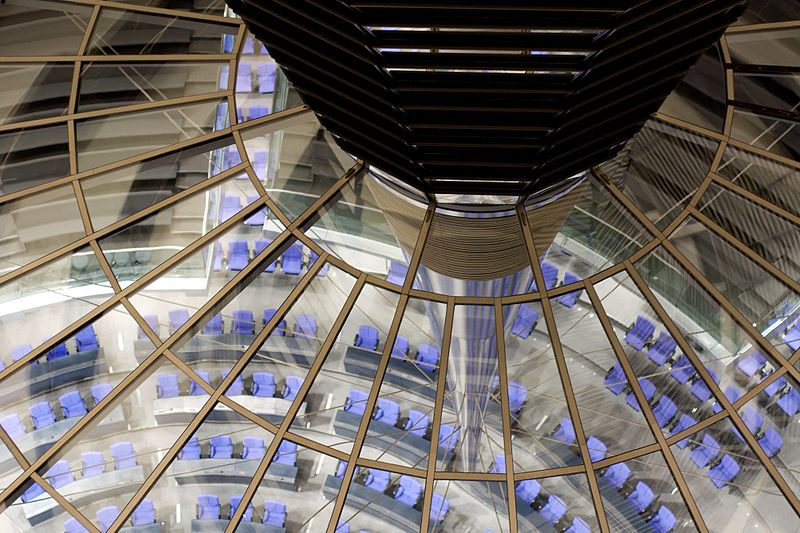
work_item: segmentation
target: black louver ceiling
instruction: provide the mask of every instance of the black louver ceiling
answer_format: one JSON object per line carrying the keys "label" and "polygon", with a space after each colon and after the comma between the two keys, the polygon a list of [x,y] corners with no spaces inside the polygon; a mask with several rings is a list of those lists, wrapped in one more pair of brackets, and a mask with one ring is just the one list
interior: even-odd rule
{"label": "black louver ceiling", "polygon": [[462,1],[227,0],[257,38],[263,41],[307,104],[313,109],[345,150],[429,193],[488,194],[530,194],[552,187],[564,179],[605,160],[639,130],[650,114],[654,113],[698,58],[743,11],[746,0],[568,0]]}

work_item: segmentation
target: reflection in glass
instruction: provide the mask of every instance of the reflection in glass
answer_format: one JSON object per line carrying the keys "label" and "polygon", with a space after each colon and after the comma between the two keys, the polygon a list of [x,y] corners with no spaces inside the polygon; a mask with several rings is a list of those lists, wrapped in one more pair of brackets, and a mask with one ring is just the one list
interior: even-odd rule
{"label": "reflection in glass", "polygon": [[6,56],[63,55],[77,55],[92,9],[91,5],[79,5],[56,1],[46,0],[33,2],[29,0],[5,0],[0,11],[0,27],[4,28],[0,35],[0,48]]}
{"label": "reflection in glass", "polygon": [[411,476],[399,474],[374,468],[357,467],[348,491],[343,509],[337,524],[337,528],[367,531],[379,531],[387,533],[397,533],[409,531],[418,531],[421,523],[425,480]]}
{"label": "reflection in glass", "polygon": [[70,173],[66,125],[60,124],[0,132],[0,183],[2,187],[0,193],[6,194],[18,191],[69,175]]}
{"label": "reflection in glass", "polygon": [[[429,531],[433,532],[458,531],[470,526],[475,526],[475,530],[500,533],[507,533],[510,529],[508,513],[508,486],[505,482],[487,481],[458,481],[438,480],[434,484],[429,521]],[[519,531],[527,531],[522,526]]]}
{"label": "reflection in glass", "polygon": [[795,122],[771,117],[764,115],[736,108],[734,113],[731,137],[781,156],[796,160],[800,155],[800,147],[798,140]]}
{"label": "reflection in glass", "polygon": [[38,64],[17,64],[0,66],[0,83],[4,89],[0,97],[0,124],[7,124],[63,115],[67,110],[74,66],[68,63],[42,63]]}
{"label": "reflection in glass", "polygon": [[[662,105],[658,112],[716,131],[722,131],[726,108],[726,95],[724,68],[719,46],[715,45],[704,53],[695,65]],[[739,100],[739,94],[737,90],[736,95]]]}
{"label": "reflection in glass", "polygon": [[574,531],[599,531],[598,525],[587,480],[584,474],[561,477],[520,481],[515,484],[515,493],[519,531],[543,531],[553,528],[557,531],[568,531],[571,526]]}

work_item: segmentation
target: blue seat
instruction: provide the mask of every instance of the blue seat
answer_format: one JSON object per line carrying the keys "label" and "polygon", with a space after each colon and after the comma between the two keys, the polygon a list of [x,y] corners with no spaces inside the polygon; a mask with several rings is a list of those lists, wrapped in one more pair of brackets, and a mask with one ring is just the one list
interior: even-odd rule
{"label": "blue seat", "polygon": [[170,325],[170,334],[174,333],[189,320],[189,313],[187,309],[183,308],[178,308],[169,311],[168,314]]}
{"label": "blue seat", "polygon": [[379,343],[379,333],[377,329],[373,327],[365,325],[360,325],[354,340],[354,346],[374,351],[377,350]]}
{"label": "blue seat", "polygon": [[47,471],[46,475],[50,484],[53,488],[58,489],[67,484],[72,483],[75,479],[70,467],[69,462],[65,460],[59,460]]}
{"label": "blue seat", "polygon": [[789,385],[787,380],[782,376],[771,383],[765,387],[764,392],[768,398],[773,398],[782,394],[789,389]]}
{"label": "blue seat", "polygon": [[339,460],[337,464],[337,468],[335,473],[335,477],[340,478],[344,476],[347,466],[347,462],[342,460]]}
{"label": "blue seat", "polygon": [[394,498],[412,508],[418,503],[422,495],[423,487],[421,483],[414,478],[406,475],[401,475],[399,479],[399,485],[395,491]]}
{"label": "blue seat", "polygon": [[32,500],[37,497],[45,493],[44,489],[37,483],[33,483],[29,488],[24,491],[21,497],[23,502],[27,502]]}
{"label": "blue seat", "polygon": [[[681,415],[671,428],[670,435],[674,435],[683,431],[697,424],[697,421],[692,417],[687,414],[683,413]],[[680,440],[676,445],[681,449],[686,447],[690,442],[691,436]]]}
{"label": "blue seat", "polygon": [[705,433],[701,442],[701,443],[690,452],[690,458],[698,467],[703,468],[713,460],[720,453],[720,445],[709,433]]}
{"label": "blue seat", "polygon": [[237,195],[229,195],[225,194],[222,199],[219,214],[219,223],[226,221],[242,209],[241,198]]}
{"label": "blue seat", "polygon": [[431,499],[431,505],[429,517],[430,522],[434,524],[441,524],[446,517],[449,510],[449,502],[445,497],[437,493],[433,493]]}
{"label": "blue seat", "polygon": [[373,420],[378,421],[393,426],[398,422],[400,414],[400,408],[398,403],[392,400],[379,397],[377,406],[373,415]]}
{"label": "blue seat", "polygon": [[623,393],[628,386],[628,382],[624,372],[619,362],[618,362],[608,371],[604,381],[604,386],[616,395]]}
{"label": "blue seat", "polygon": [[789,417],[793,417],[800,409],[800,392],[795,388],[789,388],[784,394],[779,397],[776,403],[785,414]]}
{"label": "blue seat", "polygon": [[554,431],[552,436],[556,440],[569,445],[576,444],[577,440],[573,425],[569,418],[564,417]]}
{"label": "blue seat", "polygon": [[317,334],[317,325],[316,318],[311,315],[301,314],[296,316],[295,321],[294,335],[307,337],[316,338]]}
{"label": "blue seat", "polygon": [[84,403],[79,391],[72,391],[60,396],[59,401],[65,418],[70,418],[81,417],[87,414],[88,411]]}
{"label": "blue seat", "polygon": [[562,519],[566,514],[567,508],[564,502],[556,495],[550,495],[544,507],[540,510],[540,514],[551,524],[554,525]]}
{"label": "blue seat", "polygon": [[[266,208],[262,208],[255,212],[244,220],[244,225],[255,226],[263,226],[266,220],[267,213]],[[256,195],[251,195],[253,196],[248,196],[247,201],[248,205],[257,202],[259,197]],[[251,108],[252,113],[253,108]]]}
{"label": "blue seat", "polygon": [[653,409],[653,414],[660,428],[664,428],[671,423],[677,413],[677,406],[668,396],[662,395],[655,407]]}
{"label": "blue seat", "polygon": [[758,411],[758,410],[748,405],[746,406],[742,415],[742,418],[749,431],[755,435],[758,435],[763,424],[764,418]]}
{"label": "blue seat", "polygon": [[506,465],[505,456],[501,454],[497,454],[493,463],[489,470],[489,473],[506,473]]}
{"label": "blue seat", "polygon": [[253,155],[251,162],[254,170],[257,176],[260,181],[266,181],[267,177],[267,151],[263,150],[256,150]]}
{"label": "blue seat", "polygon": [[159,374],[157,377],[157,394],[158,398],[169,398],[178,397],[180,393],[178,378],[175,374]]}
{"label": "blue seat", "polygon": [[122,441],[111,445],[111,449],[112,457],[114,461],[116,470],[120,470],[137,466],[137,463],[134,450],[132,443],[126,441]]}
{"label": "blue seat", "polygon": [[[287,323],[285,319],[281,319],[273,331],[271,335],[281,336],[285,336],[287,331]],[[274,316],[278,311],[275,309],[265,309],[263,313],[263,323],[266,325]]]}
{"label": "blue seat", "polygon": [[209,441],[210,445],[210,458],[217,459],[231,459],[233,455],[233,443],[231,437],[227,435],[212,436]]}
{"label": "blue seat", "polygon": [[409,342],[407,338],[401,335],[397,335],[390,356],[396,358],[401,359],[405,359],[408,354],[410,350]]}
{"label": "blue seat", "polygon": [[344,405],[344,410],[363,416],[368,398],[368,393],[358,389],[351,389],[349,392]]}
{"label": "blue seat", "polygon": [[99,403],[113,390],[113,386],[108,383],[100,383],[91,387],[90,391],[95,405]]}
{"label": "blue seat", "polygon": [[67,520],[63,523],[63,526],[65,533],[89,533],[89,530],[80,523],[76,518],[72,517]]}
{"label": "blue seat", "polygon": [[197,519],[202,520],[220,520],[220,503],[218,495],[208,494],[202,494],[197,496]]}
{"label": "blue seat", "polygon": [[430,423],[430,417],[419,411],[414,409],[409,409],[408,415],[404,429],[407,431],[420,437],[424,436]]}
{"label": "blue seat", "polygon": [[[736,402],[742,395],[741,391],[732,385],[728,385],[724,391],[725,397],[732,403]],[[717,401],[712,406],[712,411],[715,413],[722,411],[722,408]]]}
{"label": "blue seat", "polygon": [[515,488],[515,493],[517,497],[529,505],[538,497],[541,491],[541,486],[539,481],[530,479],[532,480],[524,480],[516,483]]}
{"label": "blue seat", "polygon": [[674,353],[677,347],[677,343],[669,333],[665,332],[661,332],[655,343],[648,349],[647,354],[648,358],[654,363],[659,366],[663,365]]}
{"label": "blue seat", "polygon": [[415,359],[417,366],[422,370],[431,373],[435,372],[438,368],[438,364],[440,355],[439,349],[429,343],[423,343],[419,345],[418,352]]}
{"label": "blue seat", "polygon": [[264,510],[262,522],[266,524],[281,528],[285,527],[286,519],[286,506],[280,502],[272,500],[264,500]]}
{"label": "blue seat", "polygon": [[233,312],[233,325],[232,332],[236,334],[247,335],[255,335],[255,320],[252,312],[248,310],[238,310]]}
{"label": "blue seat", "polygon": [[653,492],[647,484],[639,480],[627,499],[639,514],[647,509],[652,503],[655,497]]}
{"label": "blue seat", "polygon": [[133,526],[142,526],[155,523],[155,509],[152,500],[145,498],[139,504],[132,514],[131,518]]}
{"label": "blue seat", "polygon": [[80,352],[95,350],[99,349],[99,345],[97,337],[92,324],[89,324],[78,332],[75,336],[77,351]]}
{"label": "blue seat", "polygon": [[303,245],[301,244],[294,243],[287,248],[282,257],[281,266],[283,272],[290,275],[298,275],[301,273],[303,264]]}
{"label": "blue seat", "polygon": [[678,360],[672,365],[670,375],[677,381],[682,384],[686,383],[691,378],[696,374],[696,372],[693,366],[687,357],[682,353]]}
{"label": "blue seat", "polygon": [[386,471],[375,469],[369,469],[364,482],[364,486],[379,492],[384,492],[388,486],[390,481],[390,474]]}
{"label": "blue seat", "polygon": [[100,530],[104,532],[108,531],[119,515],[119,509],[115,506],[108,506],[100,509],[95,513],[96,519],[100,527]]}
{"label": "blue seat", "polygon": [[656,327],[654,323],[648,319],[640,315],[636,319],[634,323],[625,335],[624,340],[628,345],[638,351],[643,349],[645,345],[652,337],[655,331]]}
{"label": "blue seat", "polygon": [[92,477],[104,473],[105,469],[105,463],[103,455],[101,452],[93,451],[89,451],[81,453],[82,466],[81,477],[84,478]]}
{"label": "blue seat", "polygon": [[591,461],[596,462],[601,460],[605,458],[608,448],[603,441],[594,436],[589,436],[587,440],[587,447]]}
{"label": "blue seat", "polygon": [[193,435],[188,440],[181,449],[178,454],[178,459],[183,460],[198,460],[201,456],[201,445],[197,436]]}
{"label": "blue seat", "polygon": [[585,521],[580,518],[576,517],[570,527],[566,529],[564,533],[591,533],[591,529]]}
{"label": "blue seat", "polygon": [[794,351],[800,348],[800,322],[797,322],[784,336],[784,340],[790,348]]}
{"label": "blue seat", "polygon": [[[46,358],[48,361],[57,359],[65,357],[68,355],[68,351],[64,343],[60,343],[53,347],[47,354]],[[45,342],[49,339],[44,339]]]}
{"label": "blue seat", "polygon": [[440,448],[447,452],[452,451],[459,442],[460,430],[451,424],[446,424],[442,423],[440,428],[439,437],[439,444]]}
{"label": "blue seat", "polygon": [[515,415],[519,415],[527,400],[528,391],[521,383],[514,381],[509,381],[508,387],[509,407],[510,411]]}
{"label": "blue seat", "polygon": [[251,436],[247,436],[242,439],[243,446],[242,451],[242,458],[254,460],[263,458],[266,452],[266,447],[263,439]]}
{"label": "blue seat", "polygon": [[608,467],[602,475],[602,479],[603,479],[616,490],[620,490],[631,475],[631,469],[623,462],[617,463]]}
{"label": "blue seat", "polygon": [[253,396],[262,397],[274,397],[275,393],[275,385],[274,374],[267,372],[254,372],[252,376],[253,379],[251,392]]}
{"label": "blue seat", "polygon": [[[243,378],[240,373],[234,380],[225,392],[226,396],[239,396],[244,394],[244,382]],[[223,380],[227,378],[229,371],[224,369],[221,374]]]}
{"label": "blue seat", "polygon": [[212,254],[213,256],[213,265],[212,267],[214,272],[220,272],[223,267],[223,251],[221,243],[215,242],[213,246],[213,250]]}
{"label": "blue seat", "polygon": [[18,414],[13,413],[1,419],[0,420],[0,425],[11,438],[17,437],[25,434],[26,432],[25,428]]}
{"label": "blue seat", "polygon": [[21,359],[33,350],[32,344],[23,344],[14,347],[11,352],[13,362],[15,362]]}
{"label": "blue seat", "polygon": [[[230,508],[229,519],[232,518],[234,514],[238,508],[241,504],[242,496],[232,496],[230,500]],[[245,510],[242,516],[242,522],[252,522],[252,515],[254,510],[254,506],[250,503]]]}
{"label": "blue seat", "polygon": [[[271,244],[272,240],[256,240],[254,243],[254,250],[256,257]],[[277,267],[277,259],[265,267],[264,271],[270,273],[275,272]]]}
{"label": "blue seat", "polygon": [[404,263],[394,261],[390,260],[389,268],[386,280],[397,285],[402,286],[404,285],[405,278],[408,270],[408,266]]}
{"label": "blue seat", "polygon": [[[145,315],[142,317],[152,331],[158,336],[160,330],[158,316],[150,314],[152,315]],[[148,338],[147,335],[142,328],[138,328],[138,339],[144,339]]]}
{"label": "blue seat", "polygon": [[[204,395],[209,394],[195,381],[190,379],[189,392],[190,396]],[[201,370],[197,370],[196,372],[201,379],[207,383],[210,383],[210,376],[209,372]]]}
{"label": "blue seat", "polygon": [[518,312],[511,329],[511,333],[523,339],[527,339],[535,328],[540,315],[537,311],[527,304],[520,304]]}
{"label": "blue seat", "polygon": [[56,419],[49,402],[44,401],[35,404],[29,407],[29,412],[35,429],[37,430],[48,426],[55,423]]}
{"label": "blue seat", "polygon": [[[707,401],[712,395],[710,390],[703,380],[697,374],[691,383],[690,391],[696,398],[702,402]],[[718,374],[708,367],[706,371],[708,371],[714,381],[718,384],[720,383],[720,378]]]}
{"label": "blue seat", "polygon": [[[583,290],[577,290],[557,297],[556,300],[562,305],[570,309],[575,305],[582,291]],[[568,285],[580,281],[580,277],[570,272],[565,272],[564,276],[563,285]]]}
{"label": "blue seat", "polygon": [[[656,391],[656,386],[647,378],[637,378],[645,398],[649,404],[652,400]],[[640,411],[640,406],[632,390],[626,397],[626,401],[628,405],[637,411]]]}
{"label": "blue seat", "polygon": [[284,464],[290,466],[295,466],[297,463],[298,451],[298,447],[296,443],[284,439],[280,443],[276,455],[273,459],[274,463]]}
{"label": "blue seat", "polygon": [[767,361],[765,357],[760,352],[756,351],[748,355],[739,358],[736,363],[736,368],[746,376],[751,377],[765,368]]}
{"label": "blue seat", "polygon": [[223,53],[229,54],[233,52],[235,35],[231,34],[227,34],[223,36]]}
{"label": "blue seat", "polygon": [[218,313],[213,316],[205,325],[202,330],[202,334],[207,335],[222,335],[224,331],[224,323],[221,314]]}
{"label": "blue seat", "polygon": [[295,399],[302,385],[303,385],[304,379],[298,376],[290,375],[286,377],[285,382],[284,388],[282,394],[283,399],[291,401]]}
{"label": "blue seat", "polygon": [[[319,259],[319,255],[315,251],[310,249],[309,252],[309,268],[313,264]],[[330,266],[330,264],[326,262],[319,270],[317,275],[322,277],[326,276]]]}
{"label": "blue seat", "polygon": [[264,93],[273,93],[274,91],[277,73],[277,64],[270,62],[259,63],[257,68],[259,80],[259,92]]}
{"label": "blue seat", "polygon": [[674,529],[677,523],[677,520],[672,512],[668,508],[663,505],[661,505],[655,515],[650,519],[649,524],[655,533],[669,533]]}
{"label": "blue seat", "polygon": [[782,448],[783,440],[780,434],[774,429],[770,427],[765,430],[763,436],[758,441],[759,444],[768,457],[772,457],[778,454]]}
{"label": "blue seat", "polygon": [[709,470],[708,474],[712,482],[718,489],[722,488],[734,479],[738,474],[740,470],[739,464],[729,455],[725,453],[722,457],[720,462]]}
{"label": "blue seat", "polygon": [[[546,262],[542,262],[541,265],[542,276],[543,276],[545,287],[548,290],[553,288],[557,285],[558,277],[558,268],[554,265],[550,263]],[[538,291],[535,281],[532,286],[532,290]]]}

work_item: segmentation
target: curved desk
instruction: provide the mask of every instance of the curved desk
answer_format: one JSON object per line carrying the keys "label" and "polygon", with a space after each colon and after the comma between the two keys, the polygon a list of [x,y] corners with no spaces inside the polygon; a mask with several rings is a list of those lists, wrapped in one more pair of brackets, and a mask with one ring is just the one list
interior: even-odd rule
{"label": "curved desk", "polygon": [[[175,460],[170,467],[170,471],[179,485],[197,484],[247,484],[254,476],[261,459],[246,460],[239,458],[225,459],[203,458],[194,460]],[[297,467],[279,463],[270,463],[263,480],[276,484],[283,489],[296,490]]]}
{"label": "curved desk", "polygon": [[[183,423],[193,419],[210,397],[209,395],[184,396],[156,399],[153,403],[153,411],[157,421],[161,424],[172,423]],[[242,395],[228,397],[264,419],[277,424],[281,423],[292,402],[281,398]],[[222,404],[217,404],[209,415],[208,420],[225,421],[236,421],[241,419],[230,408]],[[296,420],[305,416],[306,404],[305,402],[300,406]]]}
{"label": "curved desk", "polygon": [[[192,519],[191,524],[191,533],[205,533],[224,532],[229,524],[229,520],[204,520]],[[281,527],[255,522],[240,522],[236,529],[236,533],[285,533],[286,529]]]}
{"label": "curved desk", "polygon": [[[407,389],[415,391],[415,393],[433,400],[436,395],[436,374],[427,374],[421,370],[409,361],[390,356],[384,381],[402,389]],[[349,345],[345,352],[344,367],[347,372],[373,380],[380,357],[376,352]]]}
{"label": "curved desk", "polygon": [[[420,528],[422,512],[398,500],[357,483],[351,483],[347,495],[347,504],[390,524],[403,531],[411,533],[418,533]],[[327,475],[323,487],[323,493],[328,499],[336,500],[342,480],[332,475]]]}

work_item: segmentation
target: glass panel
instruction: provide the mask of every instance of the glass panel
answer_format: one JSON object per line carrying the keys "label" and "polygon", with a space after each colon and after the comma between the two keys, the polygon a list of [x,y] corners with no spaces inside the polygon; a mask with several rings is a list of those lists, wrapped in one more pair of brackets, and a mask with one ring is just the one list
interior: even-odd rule
{"label": "glass panel", "polygon": [[74,66],[71,64],[46,63],[42,64],[17,64],[0,66],[0,83],[4,89],[0,97],[0,124],[7,124],[63,115],[67,110]]}
{"label": "glass panel", "polygon": [[0,133],[0,193],[7,194],[38,185],[70,174],[67,134],[66,125],[45,126],[8,131]]}
{"label": "glass panel", "polygon": [[[296,419],[305,428],[297,431],[300,435],[342,451],[349,452],[363,416],[367,398],[374,379],[380,354],[371,346],[353,346],[356,333],[360,331],[362,326],[373,328],[385,340],[399,297],[395,294],[366,284],[359,296],[336,342],[309,391],[307,398],[310,409]],[[373,419],[379,413],[372,413]]]}
{"label": "glass panel", "polygon": [[796,109],[800,98],[800,88],[798,88],[798,76],[790,74],[767,74],[740,72],[734,72],[734,93],[737,101],[750,103],[756,105],[791,112]]}
{"label": "glass panel", "polygon": [[357,467],[344,504],[336,530],[349,528],[354,531],[379,531],[387,533],[396,533],[419,530],[421,524],[425,479],[372,468]]}
{"label": "glass panel", "polygon": [[[245,207],[258,200],[258,194],[246,174],[242,174],[223,181],[215,186],[162,209],[155,214],[140,220],[118,232],[98,240],[102,250],[119,282],[123,285],[136,280],[210,231],[226,218],[236,216]],[[238,228],[243,236],[256,235],[266,222],[263,212],[258,215],[260,226],[251,226],[244,223],[245,228]]]}
{"label": "glass panel", "polygon": [[[480,481],[461,481],[439,480],[434,483],[434,492],[432,496],[429,526],[429,532],[457,531],[464,527],[474,526],[476,531],[482,531],[494,533],[507,533],[510,529],[508,514],[508,485],[504,482]],[[519,531],[526,531],[523,527]]]}
{"label": "glass panel", "polygon": [[[7,501],[7,507],[0,516],[0,527],[5,531],[12,531],[19,532],[35,530],[53,532],[72,531],[83,526],[62,507],[36,483],[28,482],[23,485],[24,495],[14,500]],[[44,520],[52,519],[48,522],[43,522],[42,517],[34,515],[36,510],[46,507],[48,511]]]}
{"label": "glass panel", "polygon": [[152,62],[130,63],[115,63],[101,62],[81,64],[80,93],[78,104],[79,112],[175,98],[213,92],[223,89],[222,78],[227,83],[228,62],[182,62],[177,61],[166,63]]}
{"label": "glass panel", "polygon": [[[575,308],[569,309],[562,305],[555,305],[553,311],[589,450],[591,461],[595,461],[652,443],[655,439],[643,415],[639,404],[621,367],[591,303],[582,300]],[[553,438],[562,442],[562,454],[577,456],[576,438],[568,417],[560,421],[552,420],[547,425],[555,427]],[[627,314],[633,310],[635,300],[626,295],[620,304],[605,306],[611,320],[615,323],[628,320]]]}
{"label": "glass panel", "polygon": [[749,112],[735,108],[732,129],[732,138],[742,141],[753,146],[767,150],[780,156],[796,159],[800,158],[800,147],[793,133],[796,126],[795,122],[778,119]]}
{"label": "glass panel", "polygon": [[28,0],[6,0],[0,13],[0,26],[3,30],[0,40],[0,49],[5,56],[56,55],[72,55],[77,54],[89,19],[92,11],[92,7],[47,0],[32,2]]}
{"label": "glass panel", "polygon": [[[390,356],[388,368],[379,392],[377,408],[369,425],[364,447],[360,456],[385,462],[426,469],[431,437],[431,422],[433,418],[442,334],[441,330],[446,311],[446,304],[410,299]],[[367,327],[358,331],[357,347],[348,347],[346,366],[355,364],[360,360],[376,361],[385,346],[385,335]],[[441,448],[438,458],[443,459],[448,452]]]}
{"label": "glass panel", "polygon": [[228,168],[238,165],[241,158],[234,145],[233,137],[223,138],[148,159],[123,168],[103,173],[81,180],[81,185],[94,228],[99,229],[144,209],[172,195],[198,184]]}
{"label": "glass panel", "polygon": [[437,470],[468,472],[488,472],[495,468],[496,456],[504,454],[503,441],[503,422],[500,410],[489,408],[495,401],[492,397],[498,365],[497,342],[493,306],[456,306],[455,310],[450,352],[448,360],[446,387],[438,445],[445,451],[453,451],[437,459]]}
{"label": "glass panel", "polygon": [[[509,385],[508,389],[515,472],[549,469],[580,463],[579,456],[570,449],[572,439],[564,437],[572,425],[552,347],[543,316],[541,305],[537,302],[504,307],[505,343]],[[495,410],[499,409],[499,379],[492,392],[495,401],[490,407]]]}
{"label": "glass panel", "polygon": [[586,181],[563,199],[561,205],[552,204],[528,211],[529,224],[540,255],[545,252],[542,269],[549,289],[560,283],[567,284],[584,279],[613,264],[628,258],[652,238],[649,232],[618,202],[609,194],[604,186],[592,175],[587,175]]}
{"label": "glass panel", "polygon": [[611,161],[602,164],[601,168],[644,213],[660,228],[666,227],[688,202],[709,171],[718,142],[651,119],[644,127]]}
{"label": "glass panel", "polygon": [[[704,53],[682,81],[666,100],[659,110],[660,112],[703,127],[717,131],[722,131],[726,109],[727,99],[724,69],[720,52],[719,46],[715,45]],[[737,100],[740,94],[736,92]]]}
{"label": "glass panel", "polygon": [[786,2],[783,0],[753,0],[749,5],[746,11],[738,20],[735,24],[753,24],[765,22],[770,22],[792,20],[796,18],[795,7],[791,2]]}
{"label": "glass panel", "polygon": [[726,35],[726,39],[731,53],[731,58],[734,63],[742,63],[758,65],[800,66],[796,53],[798,39],[800,32],[797,28],[785,28],[781,29],[746,32],[733,32]]}
{"label": "glass panel", "polygon": [[553,478],[520,481],[515,484],[515,493],[519,531],[523,532],[546,531],[555,528],[555,531],[568,531],[571,526],[574,531],[590,531],[595,532],[600,530],[595,513],[587,480],[584,474]]}
{"label": "glass panel", "polygon": [[[279,72],[277,63],[269,54],[265,46],[248,32],[239,59],[234,89],[237,106],[237,114],[240,122],[265,116],[281,108],[286,99],[286,84],[285,79]],[[221,88],[227,88],[227,81]]]}
{"label": "glass panel", "polygon": [[201,13],[219,16],[223,16],[226,6],[224,0],[204,0],[201,7],[196,7],[192,1],[175,2],[175,0],[117,0],[118,3],[123,3],[151,7],[166,8],[174,10],[189,11],[196,13]]}
{"label": "glass panel", "polygon": [[88,48],[86,53],[100,55],[139,54],[183,54],[228,53],[232,50],[234,38],[238,29],[238,25],[220,24],[209,22],[106,8],[102,10],[94,29]]}
{"label": "glass panel", "polygon": [[76,132],[79,169],[82,171],[160,148],[228,126],[227,103],[222,100],[142,112],[126,113],[105,117],[76,121]]}
{"label": "glass panel", "polygon": [[782,163],[732,147],[728,147],[718,170],[718,174],[736,184],[791,212],[800,215],[800,196],[796,195],[795,184],[800,177],[798,170]]}
{"label": "glass panel", "polygon": [[693,436],[690,445],[680,449],[678,442],[671,449],[710,532],[730,533],[759,531],[790,531],[796,527],[796,516],[793,511],[764,468],[747,446],[731,435],[733,428],[728,420],[724,420]]}
{"label": "glass panel", "polygon": [[597,472],[598,485],[611,531],[629,533],[644,531],[685,531],[698,531],[661,453],[654,453],[612,465]]}
{"label": "glass panel", "polygon": [[0,205],[0,270],[6,272],[35,260],[84,236],[84,227],[71,184],[66,185],[8,202]]}
{"label": "glass panel", "polygon": [[278,126],[269,123],[241,131],[248,157],[256,174],[262,182],[270,195],[288,218],[295,218],[310,205],[350,168],[354,165],[355,161],[342,151],[330,135],[321,126],[311,112],[280,122]]}
{"label": "glass panel", "polygon": [[[5,490],[23,471],[11,453],[8,447],[4,444],[0,443],[0,489]],[[4,526],[6,520],[13,520],[16,518],[9,516],[16,513],[10,509],[6,509],[3,514],[0,514],[0,527]]]}
{"label": "glass panel", "polygon": [[[53,348],[45,355],[30,363],[0,384],[0,423],[13,438],[27,458],[33,462],[74,425],[136,366],[134,355],[135,345],[152,353],[154,347],[151,342],[138,334],[139,328],[133,319],[120,304]],[[90,431],[106,434],[125,430],[129,424],[121,408],[107,415],[103,423]],[[17,359],[30,351],[32,344],[15,346],[11,357]]]}

